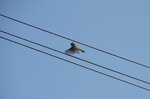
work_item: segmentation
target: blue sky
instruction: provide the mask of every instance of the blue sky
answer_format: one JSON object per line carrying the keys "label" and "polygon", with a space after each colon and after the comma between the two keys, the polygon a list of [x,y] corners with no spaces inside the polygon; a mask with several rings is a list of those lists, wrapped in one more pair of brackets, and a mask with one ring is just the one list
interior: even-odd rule
{"label": "blue sky", "polygon": [[[150,2],[149,0],[10,0],[0,0],[0,13],[37,26],[84,43],[88,44],[107,51],[145,64],[150,65],[150,55],[149,53],[150,49],[149,45],[150,39]],[[76,66],[32,50],[23,47],[4,40],[0,39],[0,78],[1,78],[0,85],[0,99],[102,99],[149,99],[150,95],[150,92],[146,91],[116,80],[110,78]],[[65,51],[69,47],[71,42],[46,33],[27,26],[23,25],[2,17],[0,17],[0,29],[36,42],[43,44],[61,51]],[[76,56],[116,70],[150,82],[150,70],[148,69],[102,53],[78,44],[78,46],[86,51],[87,53],[75,55]],[[75,62],[120,78],[145,87],[150,88],[150,86],[134,80],[119,75],[94,66],[57,53],[28,43],[1,33],[0,35],[29,45],[30,46],[34,47]]]}

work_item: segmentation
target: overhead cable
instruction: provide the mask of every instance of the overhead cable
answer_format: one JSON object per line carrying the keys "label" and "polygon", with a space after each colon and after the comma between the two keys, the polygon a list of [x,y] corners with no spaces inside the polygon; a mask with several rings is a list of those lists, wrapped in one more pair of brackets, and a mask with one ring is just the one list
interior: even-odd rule
{"label": "overhead cable", "polygon": [[26,45],[15,41],[2,36],[0,36],[0,38],[14,43],[25,47],[33,50],[44,54],[50,56],[64,61],[75,65],[83,68],[97,73],[100,74],[104,75],[113,79],[114,79],[118,80],[127,84],[129,84],[133,86],[137,87],[141,89],[143,89],[147,91],[150,91],[150,89],[146,88],[136,84],[129,82],[125,80],[123,80],[121,79],[107,74],[96,70],[94,69],[92,69],[83,65],[78,64],[74,62],[68,60],[54,55],[43,51],[32,47]]}
{"label": "overhead cable", "polygon": [[50,50],[52,50],[59,53],[67,55],[74,58],[82,61],[96,66],[110,71],[116,73],[130,78],[144,83],[149,84],[150,84],[150,82],[148,82],[144,80],[134,77],[124,73],[111,69],[101,65],[88,61],[84,59],[80,58],[67,54],[63,52],[50,47],[40,44],[35,42],[21,37],[7,32],[2,30],[0,30],[0,32],[6,34],[17,38],[31,43],[34,44],[35,44],[42,47],[46,48]]}
{"label": "overhead cable", "polygon": [[5,15],[4,14],[0,14],[0,16],[4,17],[11,20],[15,21],[28,26],[42,31],[56,36],[67,40],[75,42],[82,45],[90,48],[104,53],[110,55],[121,59],[132,63],[136,64],[140,66],[145,67],[150,69],[150,66],[143,64],[139,62],[134,61],[130,59],[117,55],[104,50],[91,46],[87,44],[82,43],[80,42],[69,38],[55,33],[53,32],[47,31],[49,30],[43,29],[41,28],[30,24],[16,19]]}

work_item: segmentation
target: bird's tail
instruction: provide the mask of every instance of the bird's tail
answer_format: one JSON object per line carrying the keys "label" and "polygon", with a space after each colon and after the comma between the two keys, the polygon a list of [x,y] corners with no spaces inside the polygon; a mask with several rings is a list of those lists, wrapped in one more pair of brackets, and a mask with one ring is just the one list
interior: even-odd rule
{"label": "bird's tail", "polygon": [[85,51],[81,49],[79,49],[80,51],[84,53]]}

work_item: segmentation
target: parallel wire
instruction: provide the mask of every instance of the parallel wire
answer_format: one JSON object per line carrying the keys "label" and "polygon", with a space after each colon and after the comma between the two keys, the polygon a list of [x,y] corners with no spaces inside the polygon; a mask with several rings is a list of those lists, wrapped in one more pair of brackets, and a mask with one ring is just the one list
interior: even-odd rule
{"label": "parallel wire", "polygon": [[2,36],[0,36],[0,38],[14,43],[25,47],[36,51],[44,54],[50,56],[61,60],[75,65],[83,68],[97,73],[100,74],[104,75],[105,76],[109,77],[113,79],[115,79],[130,85],[134,86],[138,88],[143,89],[147,91],[150,91],[150,89],[146,88],[136,84],[129,82],[125,80],[123,80],[121,79],[107,74],[96,70],[94,69],[92,69],[83,65],[78,64],[74,62],[68,60],[54,55],[40,50],[26,45],[15,41]]}
{"label": "parallel wire", "polygon": [[26,25],[30,27],[32,27],[36,29],[40,30],[44,32],[47,32],[48,33],[56,36],[67,40],[75,42],[82,45],[90,48],[104,53],[110,55],[121,59],[132,63],[136,64],[140,66],[145,67],[149,69],[150,69],[150,66],[137,62],[127,58],[114,54],[107,51],[105,51],[101,49],[88,45],[75,40],[69,38],[55,33],[53,32],[51,32],[49,31],[38,27],[24,22],[13,18],[5,15],[4,14],[0,14],[0,16],[4,17],[11,20],[15,21],[22,24]]}
{"label": "parallel wire", "polygon": [[27,39],[23,38],[19,36],[17,36],[15,35],[2,30],[0,30],[0,32],[6,34],[17,38],[31,43],[42,47],[47,48],[47,49],[52,50],[59,53],[67,55],[74,58],[82,61],[96,66],[102,68],[116,73],[122,75],[133,79],[147,84],[150,84],[150,82],[145,81],[135,77],[131,76],[127,74],[122,73],[118,71],[111,69],[101,65],[88,61],[81,58],[76,57],[68,54],[64,54],[66,53],[60,51],[47,46],[37,43]]}

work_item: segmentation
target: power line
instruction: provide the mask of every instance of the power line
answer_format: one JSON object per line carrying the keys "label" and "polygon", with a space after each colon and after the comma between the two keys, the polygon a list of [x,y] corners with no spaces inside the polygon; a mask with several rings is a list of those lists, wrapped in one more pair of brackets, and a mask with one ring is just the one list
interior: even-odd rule
{"label": "power line", "polygon": [[118,71],[111,69],[101,65],[88,61],[81,58],[76,57],[68,54],[64,54],[66,53],[60,51],[47,46],[37,43],[27,39],[20,37],[15,35],[2,30],[0,30],[0,32],[6,34],[17,38],[31,43],[34,44],[35,44],[42,47],[47,48],[47,49],[52,50],[59,53],[67,55],[74,58],[85,62],[99,67],[105,69],[116,73],[122,75],[133,79],[147,84],[150,84],[150,82],[145,81],[135,77],[131,76],[127,74],[122,73]]}
{"label": "power line", "polygon": [[44,31],[42,32],[47,32],[48,33],[56,36],[67,40],[75,42],[82,45],[90,48],[104,53],[110,55],[121,59],[132,63],[136,64],[140,66],[145,67],[150,69],[150,66],[137,62],[127,58],[114,54],[104,50],[91,46],[80,42],[69,38],[55,33],[53,32],[51,32],[49,31],[38,27],[24,22],[13,18],[2,14],[0,14],[0,16],[5,17],[6,18],[17,22],[28,26],[31,27],[32,27],[39,30]]}
{"label": "power line", "polygon": [[125,80],[123,80],[119,78],[112,76],[102,72],[98,71],[94,69],[92,69],[83,65],[78,64],[74,62],[68,60],[54,55],[40,50],[26,45],[12,40],[4,37],[2,36],[0,36],[0,38],[14,43],[25,47],[36,51],[44,54],[50,56],[64,61],[75,65],[83,68],[97,73],[100,74],[104,75],[113,79],[115,79],[128,84],[139,88],[143,89],[147,91],[150,91],[150,89],[146,88],[136,84],[129,82]]}

